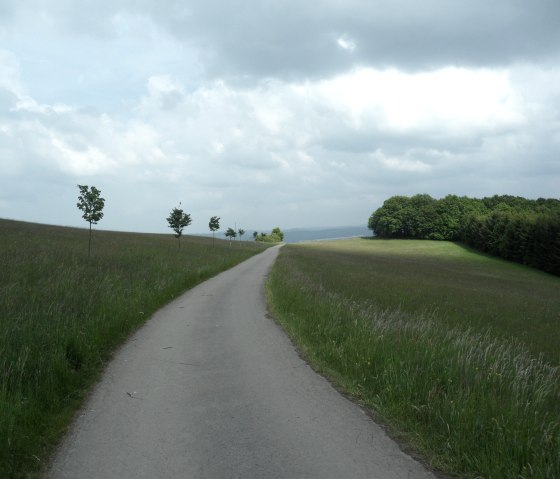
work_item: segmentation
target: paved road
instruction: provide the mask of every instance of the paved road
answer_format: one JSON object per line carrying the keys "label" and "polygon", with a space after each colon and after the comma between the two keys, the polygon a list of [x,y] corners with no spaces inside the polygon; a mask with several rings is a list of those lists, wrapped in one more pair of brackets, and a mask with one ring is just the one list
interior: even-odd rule
{"label": "paved road", "polygon": [[263,286],[267,272],[279,250],[273,248],[194,288],[158,312],[117,354],[58,452],[49,471],[50,478],[150,479],[165,478],[376,478],[381,479],[434,477],[403,453],[361,409],[343,397],[301,360],[282,330],[266,316]]}

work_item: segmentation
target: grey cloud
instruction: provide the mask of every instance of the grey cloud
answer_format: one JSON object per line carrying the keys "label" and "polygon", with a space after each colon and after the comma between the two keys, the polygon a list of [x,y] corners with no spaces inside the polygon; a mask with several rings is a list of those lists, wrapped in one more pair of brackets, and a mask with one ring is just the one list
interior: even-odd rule
{"label": "grey cloud", "polygon": [[468,136],[454,137],[449,134],[426,134],[422,132],[410,133],[401,133],[372,128],[367,130],[338,129],[332,128],[323,131],[321,137],[315,142],[321,145],[324,149],[335,152],[356,154],[370,152],[377,149],[381,149],[391,155],[401,154],[403,150],[414,148],[445,150],[452,150],[457,153],[468,153],[480,147],[481,139],[477,136]]}
{"label": "grey cloud", "polygon": [[[174,36],[188,49],[194,48],[208,75],[221,78],[246,79],[273,77],[286,79],[315,78],[334,74],[354,66],[396,67],[402,70],[419,70],[434,69],[444,65],[493,66],[524,62],[556,60],[560,57],[560,3],[556,0],[494,0],[474,0],[468,1],[428,0],[419,3],[402,0],[355,0],[343,2],[324,0],[274,0],[249,2],[242,0],[193,0],[187,3],[179,0],[156,1],[102,0],[81,2],[61,1],[18,6],[21,15],[34,15],[42,11],[54,29],[61,29],[73,35],[116,38],[119,16],[147,19],[146,30],[152,21],[162,30]],[[355,51],[346,51],[337,45],[337,39],[343,36],[356,44]]]}
{"label": "grey cloud", "polygon": [[[321,82],[300,82],[301,78],[335,74],[356,65],[395,65],[402,69],[423,69],[445,64],[500,65],[518,61],[545,61],[558,53],[560,29],[552,29],[560,9],[552,2],[427,0],[420,6],[410,6],[414,2],[343,0],[237,2],[185,2],[116,1],[52,3],[51,17],[55,28],[67,31],[42,44],[40,31],[23,50],[12,49],[22,65],[22,88],[37,101],[37,109],[10,111],[18,96],[0,87],[0,155],[15,168],[1,178],[0,216],[67,224],[82,224],[75,208],[75,183],[84,181],[96,183],[110,200],[102,227],[166,232],[165,216],[173,205],[182,200],[195,219],[192,231],[206,231],[207,218],[218,213],[224,221],[256,227],[360,224],[389,195],[425,192],[437,197],[450,193],[476,195],[506,193],[530,196],[557,194],[560,105],[556,77],[542,69],[541,84],[533,83],[538,74],[530,70],[511,76],[521,96],[523,122],[467,122],[466,131],[450,128],[455,111],[435,122],[405,130],[393,128],[376,111],[359,114],[356,122],[351,108],[329,101],[339,90],[319,91]],[[50,144],[51,134],[79,160],[92,148],[117,164],[102,170],[62,168],[60,147]],[[132,26],[157,26],[156,38],[174,36],[165,46],[126,32],[118,36],[113,18],[147,17]],[[190,77],[192,49],[197,51],[208,73],[226,80],[199,83],[203,76]],[[96,107],[57,111],[50,105],[59,102]],[[343,35],[357,47],[352,51],[338,47],[335,40]],[[35,55],[47,59],[44,69],[29,69]],[[52,102],[37,94],[39,81],[51,94]],[[260,77],[297,78],[295,84]],[[240,87],[234,80],[245,77],[250,81]],[[26,32],[33,31],[32,23],[25,23]],[[190,51],[188,63],[182,47]]]}
{"label": "grey cloud", "polygon": [[17,101],[17,97],[11,91],[4,89],[0,87],[0,118],[9,116],[9,110],[15,105]]}
{"label": "grey cloud", "polygon": [[364,58],[377,63],[392,64],[404,68],[432,68],[447,64],[457,64],[479,66],[505,65],[517,61],[524,61],[558,55],[560,35],[560,4],[552,0],[545,0],[528,3],[522,0],[500,0],[492,2],[481,0],[462,2],[442,0],[433,0],[416,4],[411,8],[411,2],[395,2],[388,10],[381,22],[376,19],[375,5],[371,10],[371,15],[365,15],[356,21],[358,43],[364,46]]}
{"label": "grey cloud", "polygon": [[[207,0],[192,3],[190,14],[178,23],[161,16],[159,20],[178,35],[197,43],[205,58],[210,73],[217,75],[296,78],[325,76],[353,65],[392,66],[411,70],[436,68],[448,64],[479,66],[493,66],[553,57],[558,59],[560,40],[560,4],[555,0],[540,0],[529,3],[523,0],[452,2],[445,0],[430,0],[422,3],[384,0],[350,2],[346,5],[329,2],[304,2],[293,0],[281,2],[253,2]],[[336,39],[345,34],[357,44],[352,54],[337,47]]]}

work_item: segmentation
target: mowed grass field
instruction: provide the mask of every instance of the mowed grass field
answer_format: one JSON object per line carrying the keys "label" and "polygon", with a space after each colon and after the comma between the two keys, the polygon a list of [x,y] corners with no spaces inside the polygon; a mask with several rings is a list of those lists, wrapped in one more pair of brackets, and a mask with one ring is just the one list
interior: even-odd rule
{"label": "mowed grass field", "polygon": [[39,474],[50,452],[61,436],[82,400],[116,347],[159,308],[187,289],[263,250],[267,246],[250,242],[233,243],[217,240],[213,248],[211,238],[183,237],[180,249],[173,235],[156,235],[94,231],[91,258],[87,255],[88,231],[83,230],[0,220],[0,478],[34,477]]}
{"label": "mowed grass field", "polygon": [[282,251],[267,284],[271,310],[314,366],[327,375],[373,411],[404,444],[423,455],[432,467],[464,477],[505,478],[554,478],[560,476],[560,279],[532,269],[483,255],[453,243],[404,240],[352,239],[285,246]]}

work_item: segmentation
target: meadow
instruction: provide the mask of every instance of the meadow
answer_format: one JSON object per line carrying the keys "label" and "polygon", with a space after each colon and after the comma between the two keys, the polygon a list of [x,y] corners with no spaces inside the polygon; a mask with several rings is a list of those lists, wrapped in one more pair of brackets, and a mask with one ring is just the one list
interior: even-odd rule
{"label": "meadow", "polygon": [[431,467],[462,477],[507,478],[560,478],[560,279],[535,270],[478,253],[455,243],[411,240],[354,239],[284,246],[267,283],[267,292],[271,311],[313,366],[326,375],[372,412],[405,447],[420,454]]}
{"label": "meadow", "polygon": [[186,290],[263,250],[267,246],[251,242],[230,242],[208,238],[183,237],[180,249],[173,235],[158,235],[93,231],[92,255],[88,258],[88,234],[85,230],[0,220],[0,478],[34,477],[39,475],[53,448],[61,438],[73,416],[115,349],[156,310]]}

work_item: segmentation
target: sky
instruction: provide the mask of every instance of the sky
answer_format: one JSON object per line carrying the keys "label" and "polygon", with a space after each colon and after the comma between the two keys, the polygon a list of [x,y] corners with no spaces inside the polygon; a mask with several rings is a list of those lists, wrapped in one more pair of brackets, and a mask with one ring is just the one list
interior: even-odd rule
{"label": "sky", "polygon": [[106,201],[100,229],[170,233],[165,217],[178,205],[194,219],[185,233],[208,232],[208,220],[213,215],[221,217],[221,230],[235,226],[249,230],[258,229],[361,225],[390,196],[426,193],[438,198],[451,194],[481,197],[497,194],[559,198],[560,177],[560,2],[556,0],[263,0],[0,0],[0,217],[67,226],[87,227],[77,207],[78,183],[98,187]]}

